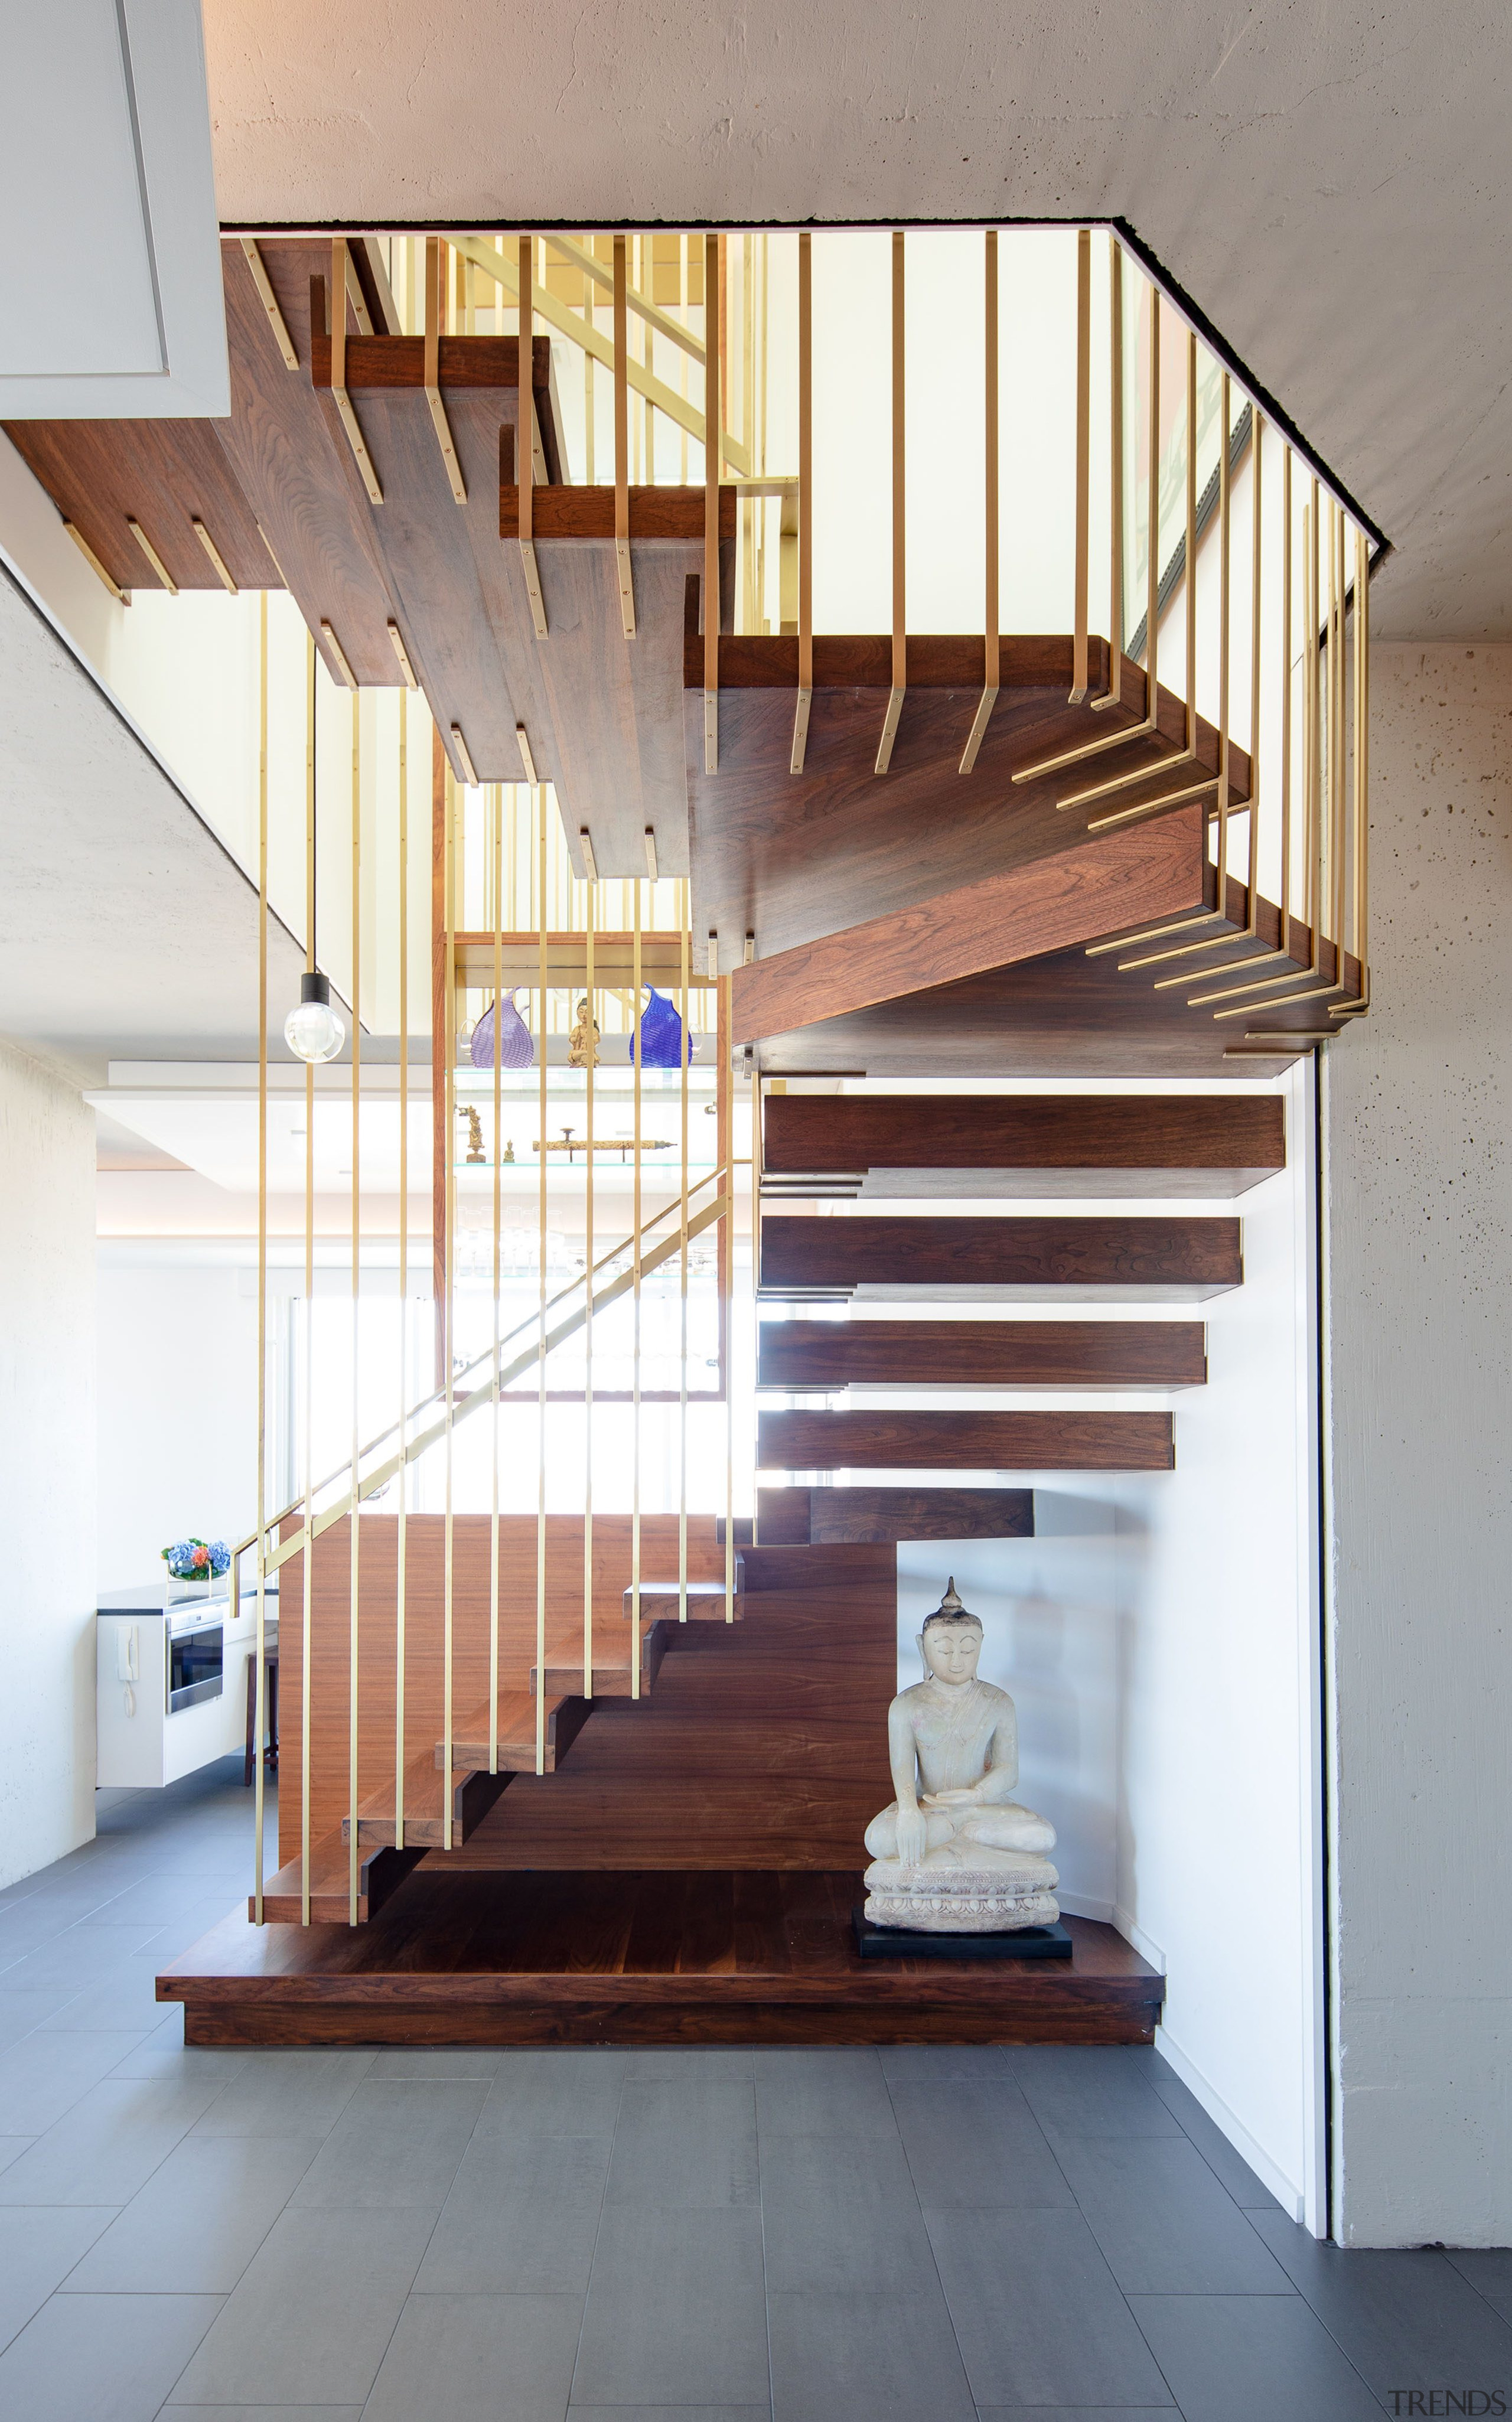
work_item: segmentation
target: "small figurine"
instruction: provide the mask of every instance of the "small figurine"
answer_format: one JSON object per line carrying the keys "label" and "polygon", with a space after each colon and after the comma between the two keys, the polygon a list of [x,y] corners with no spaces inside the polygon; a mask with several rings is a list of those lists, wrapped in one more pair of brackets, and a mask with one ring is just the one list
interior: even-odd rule
{"label": "small figurine", "polygon": [[468,1124],[468,1148],[465,1158],[469,1165],[484,1165],[486,1161],[480,1114],[474,1106],[465,1106],[465,1111]]}
{"label": "small figurine", "polygon": [[585,995],[577,1001],[577,1020],[570,1031],[568,1065],[576,1068],[598,1067],[598,1046],[601,1030],[596,1021],[590,1020],[590,1000]]}

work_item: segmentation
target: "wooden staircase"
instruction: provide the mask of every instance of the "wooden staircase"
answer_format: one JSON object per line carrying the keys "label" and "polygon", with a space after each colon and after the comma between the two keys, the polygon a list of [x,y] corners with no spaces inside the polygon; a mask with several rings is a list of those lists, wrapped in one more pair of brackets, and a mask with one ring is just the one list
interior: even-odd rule
{"label": "wooden staircase", "polygon": [[[1172,1470],[1175,1461],[1174,1418],[1169,1409],[1073,1408],[1053,1400],[1064,1395],[1166,1394],[1207,1382],[1205,1330],[1201,1321],[1154,1318],[990,1318],[976,1308],[993,1301],[1153,1305],[1204,1300],[1243,1283],[1240,1221],[1216,1213],[948,1209],[944,1203],[1077,1195],[1099,1206],[1110,1198],[1234,1198],[1285,1165],[1284,1105],[1277,1096],[790,1093],[784,1087],[764,1097],[759,1286],[773,1303],[832,1302],[835,1317],[773,1316],[759,1327],[757,1386],[802,1401],[759,1414],[758,1468],[770,1484],[758,1493],[758,1537],[794,1541],[1019,1536],[1032,1532],[1032,1495],[1021,1486],[960,1486],[964,1475]],[[934,1198],[930,1211],[770,1210],[767,1203],[845,1195]],[[900,1307],[890,1317],[845,1316],[840,1307],[874,1300]],[[878,1475],[873,1486],[827,1486],[813,1475]],[[909,1474],[906,1486],[886,1486],[888,1471]]]}

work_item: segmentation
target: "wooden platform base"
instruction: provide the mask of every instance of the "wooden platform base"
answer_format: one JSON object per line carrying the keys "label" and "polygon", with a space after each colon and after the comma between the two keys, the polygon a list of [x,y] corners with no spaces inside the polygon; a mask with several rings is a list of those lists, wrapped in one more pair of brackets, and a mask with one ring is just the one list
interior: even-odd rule
{"label": "wooden platform base", "polygon": [[1111,1927],[1071,1916],[1072,1959],[1002,1964],[923,1960],[863,1964],[856,1951],[850,1914],[862,1891],[860,1874],[780,1871],[490,1871],[447,1874],[424,1867],[409,1878],[367,1927],[251,1926],[238,1910],[157,1978],[157,1999],[184,2004],[186,2041],[204,2044],[435,2043],[557,2044],[777,2043],[1149,2043],[1159,2015],[1165,1982]]}

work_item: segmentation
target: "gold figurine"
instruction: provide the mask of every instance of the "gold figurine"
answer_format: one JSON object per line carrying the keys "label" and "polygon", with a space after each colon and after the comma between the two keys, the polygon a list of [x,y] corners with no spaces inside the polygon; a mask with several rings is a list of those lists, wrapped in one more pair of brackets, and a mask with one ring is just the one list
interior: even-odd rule
{"label": "gold figurine", "polygon": [[598,1067],[598,1046],[601,1031],[597,1022],[590,1019],[590,1002],[585,995],[578,999],[576,1022],[570,1031],[568,1063],[572,1068]]}

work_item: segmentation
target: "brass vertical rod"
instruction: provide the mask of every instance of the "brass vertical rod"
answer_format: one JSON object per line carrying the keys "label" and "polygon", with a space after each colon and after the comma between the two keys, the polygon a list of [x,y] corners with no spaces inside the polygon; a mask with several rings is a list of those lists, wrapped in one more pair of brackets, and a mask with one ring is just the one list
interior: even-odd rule
{"label": "brass vertical rod", "polygon": [[726,1430],[725,1512],[725,1605],[727,1624],[734,1621],[734,1538],[733,1492],[734,1421],[732,1372],[732,1320],[734,1249],[734,1208],[732,1081],[730,1063],[732,977],[728,970],[720,980],[717,1030],[717,1099],[718,1109],[719,1188],[727,1200],[721,1230],[723,1243],[719,1335]]}
{"label": "brass vertical rod", "polygon": [[349,1616],[349,1924],[357,1925],[360,1878],[359,1816],[360,1426],[359,1372],[360,1189],[360,909],[361,821],[360,698],[355,689],[351,694],[352,731],[352,1049],[351,1053],[352,1207],[351,1311],[352,1314],[352,1493],[349,1537],[350,1612]]}
{"label": "brass vertical rod", "polygon": [[631,1548],[632,1629],[631,1697],[638,1700],[640,1671],[638,1649],[640,1627],[641,1538],[640,1480],[641,1455],[642,1110],[641,1031],[642,947],[641,883],[638,875],[634,882],[632,964],[633,1155],[632,1256],[633,1322],[632,1359],[632,1511]]}
{"label": "brass vertical rod", "polygon": [[795,775],[803,771],[812,696],[812,316],[811,235],[801,230],[798,237],[798,483],[797,582],[798,678],[790,771]]}
{"label": "brass vertical rod", "polygon": [[537,785],[533,791],[539,912],[538,935],[540,1006],[539,1037],[539,1111],[538,1257],[539,1272],[537,1586],[536,1621],[536,1773],[544,1774],[546,1613],[546,1388],[547,1228],[548,1002],[548,860],[545,787]]}
{"label": "brass vertical rod", "polygon": [[1252,559],[1249,771],[1249,841],[1247,880],[1248,906],[1247,927],[1252,936],[1258,933],[1261,728],[1263,502],[1263,422],[1258,407],[1251,401],[1252,528]]}
{"label": "brass vertical rod", "polygon": [[586,1168],[585,1176],[584,1444],[583,1620],[583,1696],[593,1696],[592,1632],[593,1527],[592,1450],[593,1442],[593,1336],[595,1061],[598,1019],[595,983],[595,885],[591,876],[585,883],[586,1059],[585,1080]]}
{"label": "brass vertical rod", "polygon": [[1346,545],[1343,506],[1331,505],[1331,657],[1337,660],[1333,669],[1334,723],[1331,770],[1336,842],[1334,863],[1336,979],[1343,985],[1348,871],[1347,860],[1346,754],[1345,742],[1347,707],[1345,627],[1346,606]]}
{"label": "brass vertical rod", "polygon": [[690,885],[685,879],[680,885],[680,1002],[682,1024],[680,1053],[680,1256],[679,1469],[680,1474],[678,1552],[679,1621],[687,1621],[687,1385],[689,1248],[688,1221],[689,1082],[692,1040],[690,1021]]}
{"label": "brass vertical rod", "polygon": [[975,764],[1000,688],[1000,503],[999,286],[997,230],[989,228],[984,232],[984,689],[958,766],[959,774],[969,774]]}
{"label": "brass vertical rod", "polygon": [[[253,1743],[255,1758],[254,1924],[263,1924],[265,1794],[266,1585],[267,1557],[266,1523],[268,1147],[268,815],[269,794],[268,743],[269,718],[268,599],[266,588],[260,594],[259,821],[259,1193],[257,1460],[257,1524],[254,1719]],[[233,1618],[240,1614],[240,1601],[229,1609]],[[233,1577],[232,1589],[239,1588],[239,1574]]]}
{"label": "brass vertical rod", "polygon": [[[301,1924],[310,1925],[310,1825],[312,1680],[313,1435],[314,1063],[305,1063],[306,1147],[305,1189],[305,1361],[304,1417],[305,1513],[302,1557],[301,1714]],[[316,724],[317,656],[313,637],[307,632],[306,699],[306,892],[307,967],[312,972],[316,966]]]}
{"label": "brass vertical rod", "polygon": [[1110,235],[1110,702],[1121,703],[1125,620],[1124,513],[1124,363],[1123,341],[1123,253],[1117,235]]}
{"label": "brass vertical rod", "polygon": [[1197,379],[1197,339],[1194,332],[1189,331],[1187,346],[1185,477],[1186,503],[1184,572],[1186,639],[1186,754],[1189,758],[1195,755],[1197,722],[1196,688],[1197,673],[1196,558],[1197,480],[1196,475]]}
{"label": "brass vertical rod", "polygon": [[[399,785],[398,824],[399,1118],[399,1435],[401,1449],[405,1445],[408,1412],[407,1321],[408,1197],[408,915],[407,690],[399,690],[398,759]],[[408,1465],[399,1471],[396,1539],[395,1726],[396,1848],[404,1848],[404,1772]]]}
{"label": "brass vertical rod", "polygon": [[1369,620],[1370,571],[1368,543],[1362,531],[1356,530],[1356,789],[1357,922],[1356,955],[1360,964],[1362,996],[1369,999]]}
{"label": "brass vertical rod", "polygon": [[1323,910],[1323,827],[1321,778],[1321,711],[1319,649],[1320,574],[1319,557],[1319,483],[1315,477],[1311,483],[1311,500],[1304,511],[1305,578],[1307,585],[1307,684],[1308,744],[1307,754],[1310,920],[1312,932],[1311,973],[1319,971]]}
{"label": "brass vertical rod", "polygon": [[500,1025],[502,1006],[503,861],[504,794],[502,784],[494,785],[494,843],[493,1181],[493,1246],[492,1275],[494,1321],[492,1413],[493,1435],[490,1547],[489,1677],[489,1772],[497,1772],[497,1709],[499,1669],[499,1617],[501,1362],[502,1087]]}
{"label": "brass vertical rod", "polygon": [[627,638],[635,636],[636,624],[631,557],[628,469],[628,354],[625,235],[618,232],[613,238],[613,307],[615,535],[617,567],[623,633]]}
{"label": "brass vertical rod", "polygon": [[703,593],[704,644],[704,772],[713,775],[718,765],[718,646],[720,615],[719,537],[719,484],[722,417],[720,384],[720,275],[721,251],[718,236],[711,232],[705,236],[704,290],[705,365],[705,512]]}
{"label": "brass vertical rod", "polygon": [[1289,442],[1284,441],[1282,463],[1282,588],[1280,773],[1281,784],[1280,812],[1282,843],[1280,895],[1280,945],[1284,953],[1289,953],[1291,870],[1292,693],[1293,689],[1292,643],[1293,570],[1292,486],[1292,451]]}
{"label": "brass vertical rod", "polygon": [[536,637],[546,637],[547,623],[533,538],[533,489],[536,422],[534,401],[532,299],[533,275],[533,239],[526,233],[518,238],[518,319],[516,465],[518,536],[524,577]]}
{"label": "brass vertical rod", "polygon": [[444,946],[445,950],[444,1044],[445,1133],[446,1144],[444,1207],[446,1244],[444,1319],[444,1468],[442,1680],[442,1848],[452,1848],[453,1773],[452,1767],[452,1667],[454,1592],[454,1482],[455,1328],[456,912],[457,908],[459,793],[449,763],[445,771]]}
{"label": "brass vertical rod", "polygon": [[[1220,378],[1219,531],[1220,544],[1219,666],[1219,778],[1217,793],[1217,904],[1220,916],[1227,920],[1227,856],[1230,783],[1230,684],[1232,507],[1229,428],[1232,391],[1230,374],[1225,368]],[[1187,585],[1189,621],[1194,627],[1196,607],[1195,560],[1189,558]],[[1191,704],[1195,710],[1195,682]]]}
{"label": "brass vertical rod", "polygon": [[[750,1195],[749,1199],[752,1323],[752,1392],[760,1383],[761,1314],[760,1297],[760,1251],[761,1178],[763,1153],[761,1074],[752,1052],[751,1077],[751,1145],[749,1164]],[[760,1486],[753,1487],[752,1543],[757,1544],[760,1536],[759,1514]]]}
{"label": "brass vertical rod", "polygon": [[1160,339],[1160,291],[1150,283],[1150,348],[1147,524],[1147,564],[1145,634],[1146,720],[1153,731],[1158,731],[1158,660],[1159,626],[1158,607],[1160,524],[1159,498]]}
{"label": "brass vertical rod", "polygon": [[1075,614],[1073,681],[1069,702],[1076,705],[1085,701],[1089,682],[1090,465],[1091,377],[1091,231],[1084,228],[1078,233],[1077,400],[1074,588]]}
{"label": "brass vertical rod", "polygon": [[879,777],[889,770],[906,685],[906,257],[904,231],[894,230],[891,240],[891,671],[890,695],[874,770]]}

